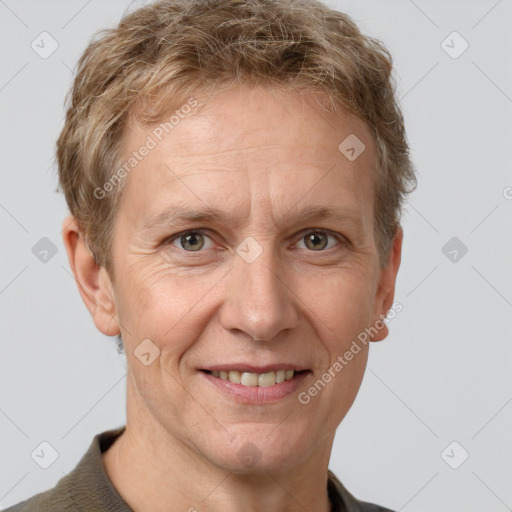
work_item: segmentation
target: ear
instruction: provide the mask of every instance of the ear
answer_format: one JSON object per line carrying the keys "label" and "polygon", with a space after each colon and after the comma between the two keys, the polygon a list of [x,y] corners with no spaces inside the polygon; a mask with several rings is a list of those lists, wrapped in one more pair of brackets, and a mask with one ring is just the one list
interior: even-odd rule
{"label": "ear", "polygon": [[87,246],[83,235],[74,217],[69,215],[62,224],[62,234],[63,240],[68,256],[68,260],[81,296],[94,321],[97,328],[104,334],[108,336],[115,336],[120,333],[119,325],[116,316],[116,310],[112,283],[105,269],[97,264],[91,252]]}
{"label": "ear", "polygon": [[392,306],[394,297],[396,279],[401,260],[401,256],[403,236],[403,229],[399,226],[396,233],[386,266],[381,271],[377,290],[374,302],[374,309],[371,327],[375,326],[377,323],[384,326],[375,334],[371,333],[371,341],[382,341],[388,336],[389,331],[387,326],[383,320]]}

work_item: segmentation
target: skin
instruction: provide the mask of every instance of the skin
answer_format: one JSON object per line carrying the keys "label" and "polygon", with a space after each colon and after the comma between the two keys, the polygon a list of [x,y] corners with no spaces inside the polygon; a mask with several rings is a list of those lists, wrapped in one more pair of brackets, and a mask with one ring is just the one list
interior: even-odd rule
{"label": "skin", "polygon": [[[280,92],[259,86],[240,86],[207,99],[206,107],[185,117],[128,175],[112,238],[113,276],[96,265],[73,218],[66,219],[62,229],[69,260],[83,299],[98,329],[107,336],[122,334],[129,370],[127,377],[127,431],[103,455],[105,469],[116,489],[134,511],[152,512],[196,509],[200,511],[328,511],[327,470],[336,429],[356,398],[367,363],[369,343],[307,404],[300,403],[296,396],[316,382],[363,331],[385,315],[392,306],[403,235],[398,230],[386,267],[380,269],[374,236],[373,183],[376,152],[367,124],[346,112],[326,112],[311,93]],[[279,361],[299,364],[312,371],[296,392],[272,404],[240,404],[207,381],[198,369],[235,360],[262,365]],[[226,213],[226,220],[174,222],[172,218],[151,229],[143,228],[150,218],[178,201],[195,210],[215,207]],[[302,211],[317,205],[345,210],[351,220],[297,220]],[[125,133],[123,152],[127,157],[144,143],[152,128],[138,125],[132,119]],[[352,163],[337,148],[351,132],[364,142],[366,150]],[[147,367],[133,353],[144,339],[149,339],[160,349],[160,356]],[[253,263],[247,263],[235,250],[250,235],[264,251]],[[172,235],[201,227],[206,233],[187,250],[186,240],[167,241]],[[256,464],[248,468],[236,454],[247,443],[253,443],[260,457]],[[318,233],[318,250],[304,238],[309,230]],[[385,326],[371,341],[383,340],[389,334]]]}

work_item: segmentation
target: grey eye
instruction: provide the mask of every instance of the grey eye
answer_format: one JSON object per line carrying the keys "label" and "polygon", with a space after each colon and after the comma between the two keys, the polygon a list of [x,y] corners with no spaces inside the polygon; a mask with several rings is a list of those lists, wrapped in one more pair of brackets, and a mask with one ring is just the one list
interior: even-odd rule
{"label": "grey eye", "polygon": [[188,251],[197,251],[201,249],[204,245],[205,241],[204,240],[204,234],[197,232],[191,232],[181,235],[178,239],[182,248]]}
{"label": "grey eye", "polygon": [[328,239],[329,235],[327,233],[319,232],[312,232],[307,234],[304,238],[305,243],[308,248],[314,250],[324,250],[328,243]]}

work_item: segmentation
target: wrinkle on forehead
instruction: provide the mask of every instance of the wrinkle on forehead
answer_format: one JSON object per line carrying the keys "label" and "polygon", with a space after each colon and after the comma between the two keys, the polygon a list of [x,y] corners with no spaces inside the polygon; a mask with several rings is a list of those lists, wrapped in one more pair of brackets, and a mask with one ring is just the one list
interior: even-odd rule
{"label": "wrinkle on forehead", "polygon": [[[188,200],[195,205],[222,207],[227,211],[237,204],[245,204],[250,212],[268,220],[278,211],[299,210],[308,204],[320,204],[323,194],[332,204],[334,192],[341,206],[355,208],[367,223],[372,209],[363,204],[374,200],[367,180],[374,166],[371,136],[364,122],[350,114],[340,117],[338,112],[323,112],[309,102],[307,108],[304,95],[276,97],[275,91],[252,90],[248,98],[247,91],[240,89],[225,95],[218,95],[199,112],[186,117],[157,145],[130,176],[137,194],[131,194],[131,200],[139,204],[128,213],[132,219],[159,214],[175,195]],[[364,141],[367,149],[356,162],[349,162],[337,149],[344,136],[355,131]],[[148,126],[137,125],[128,135],[127,147],[134,148],[151,132]]]}

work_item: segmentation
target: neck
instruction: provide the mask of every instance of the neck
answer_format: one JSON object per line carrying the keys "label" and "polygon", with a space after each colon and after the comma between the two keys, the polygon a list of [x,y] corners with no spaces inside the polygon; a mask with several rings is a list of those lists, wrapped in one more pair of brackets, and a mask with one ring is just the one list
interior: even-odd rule
{"label": "neck", "polygon": [[171,509],[192,512],[254,512],[264,510],[268,512],[332,512],[327,489],[327,470],[332,442],[330,438],[313,450],[312,456],[299,466],[282,470],[278,468],[254,471],[234,472],[222,467],[167,431],[147,412],[139,416],[132,400],[128,399],[126,430],[102,456],[106,473],[119,494],[134,512],[167,512]]}

